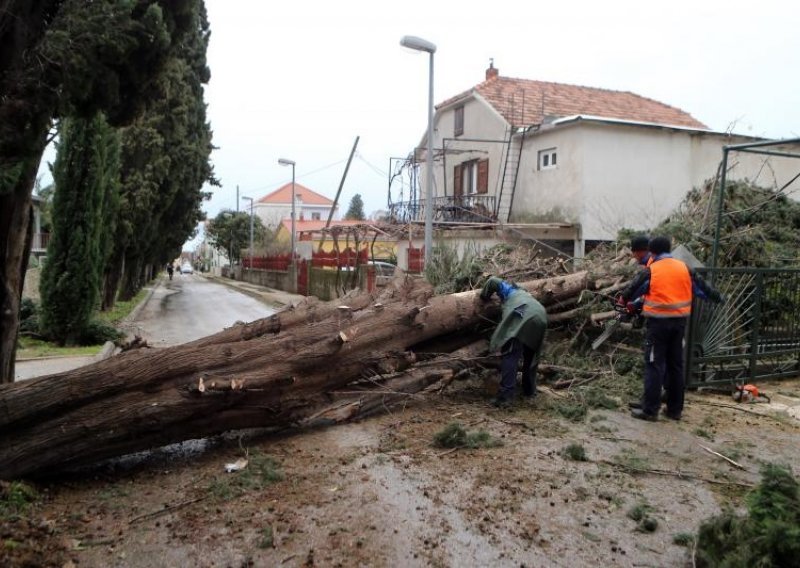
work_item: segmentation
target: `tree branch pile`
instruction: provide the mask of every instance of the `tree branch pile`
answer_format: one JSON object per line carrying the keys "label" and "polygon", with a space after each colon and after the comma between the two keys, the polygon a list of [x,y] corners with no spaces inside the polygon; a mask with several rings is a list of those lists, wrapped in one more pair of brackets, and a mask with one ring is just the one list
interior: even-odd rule
{"label": "tree branch pile", "polygon": [[[312,299],[273,315],[184,345],[162,349],[137,349],[80,369],[0,387],[0,479],[47,473],[172,443],[244,428],[263,427],[281,428],[347,420],[409,398],[412,393],[444,385],[466,369],[477,366],[486,350],[485,337],[499,313],[499,303],[479,301],[478,290],[435,296],[430,286],[420,279],[401,278],[379,295],[357,293],[326,304]],[[574,306],[573,298],[588,290],[608,289],[615,281],[581,272],[520,283],[548,307]]]}

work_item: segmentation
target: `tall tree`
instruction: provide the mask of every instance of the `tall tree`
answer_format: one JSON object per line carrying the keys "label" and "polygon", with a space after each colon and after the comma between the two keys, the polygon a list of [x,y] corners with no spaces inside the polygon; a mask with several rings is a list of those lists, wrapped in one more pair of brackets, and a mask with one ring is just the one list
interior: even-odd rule
{"label": "tall tree", "polygon": [[[241,249],[249,247],[250,237],[250,215],[245,212],[237,212],[230,210],[223,210],[212,220],[206,226],[206,237],[212,246],[229,257],[230,262],[238,262],[241,257]],[[259,216],[253,216],[254,242],[263,242],[266,231]]]}
{"label": "tall tree", "polygon": [[101,275],[108,250],[105,244],[111,235],[107,233],[107,221],[115,217],[116,197],[118,190],[119,162],[119,135],[106,121],[102,113],[97,113],[92,119],[77,118],[64,120],[53,173],[56,189],[54,197],[52,241],[48,250],[48,259],[42,274],[41,289],[42,304],[40,321],[43,333],[63,344],[79,344],[96,306],[100,290]]}
{"label": "tall tree", "polygon": [[159,75],[171,44],[180,42],[191,21],[191,11],[203,0],[140,0],[87,2],[83,0],[0,0],[0,382],[12,382],[22,287],[31,243],[32,219],[31,194],[52,121],[63,116],[91,116],[98,110],[105,111],[110,122],[116,125],[127,123],[139,113],[143,94],[149,91],[155,78]]}
{"label": "tall tree", "polygon": [[[210,126],[207,122],[202,88],[210,76],[205,57],[209,33],[204,7],[200,3],[192,16],[191,33],[187,33],[183,42],[172,47],[167,63],[146,104],[147,111],[125,130],[123,137],[123,206],[127,223],[120,227],[115,244],[114,260],[106,278],[107,291],[119,289],[120,298],[128,299],[134,296],[152,273],[154,268],[179,255],[182,245],[193,233],[199,221],[203,219],[201,204],[209,195],[202,190],[205,183],[216,184],[209,161],[212,148]],[[107,292],[104,306],[110,306],[114,302]]]}
{"label": "tall tree", "polygon": [[355,194],[351,200],[347,213],[345,215],[345,219],[352,220],[365,220],[364,207],[363,201],[360,194]]}

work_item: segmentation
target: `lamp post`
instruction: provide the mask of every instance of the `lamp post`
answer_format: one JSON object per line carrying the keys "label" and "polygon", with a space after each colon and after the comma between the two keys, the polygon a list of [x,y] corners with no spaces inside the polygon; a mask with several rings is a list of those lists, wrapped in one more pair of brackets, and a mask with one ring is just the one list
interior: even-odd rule
{"label": "lamp post", "polygon": [[292,263],[294,263],[295,249],[296,245],[295,240],[295,220],[296,216],[295,211],[295,203],[296,199],[295,194],[295,162],[291,160],[282,158],[277,161],[282,166],[292,166],[292,195],[291,218],[291,245]]}
{"label": "lamp post", "polygon": [[253,238],[254,234],[253,202],[253,198],[242,196],[241,199],[250,201],[250,231],[249,254],[249,268],[252,272],[253,266]]}
{"label": "lamp post", "polygon": [[[291,166],[292,170],[292,193],[291,216],[291,267],[295,266],[296,247],[295,232],[296,234],[295,219],[296,218],[295,211],[295,203],[296,199],[295,194],[295,162],[292,160],[280,158],[277,162],[283,166]],[[296,289],[296,273],[295,271],[294,283],[293,287]]]}
{"label": "lamp post", "polygon": [[425,217],[425,242],[424,247],[425,261],[426,265],[431,257],[432,247],[433,196],[433,117],[434,113],[433,90],[435,44],[415,36],[404,36],[399,43],[403,46],[415,50],[429,53],[429,91],[428,120],[426,168],[426,194]]}

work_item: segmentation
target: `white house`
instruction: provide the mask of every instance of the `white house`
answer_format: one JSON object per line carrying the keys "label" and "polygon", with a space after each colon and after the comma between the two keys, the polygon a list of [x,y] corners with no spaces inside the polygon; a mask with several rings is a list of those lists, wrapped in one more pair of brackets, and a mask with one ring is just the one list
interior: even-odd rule
{"label": "white house", "polygon": [[[620,228],[647,229],[664,219],[682,200],[688,191],[716,175],[724,146],[758,139],[712,131],[685,111],[633,93],[499,76],[499,70],[490,64],[484,82],[437,105],[434,120],[434,214],[436,221],[493,221],[535,238],[572,240],[575,257],[582,256],[587,242],[614,239]],[[728,169],[728,179],[748,179],[766,187],[783,186],[797,174],[795,161],[777,156],[738,154]],[[412,158],[421,168],[417,180],[424,180],[426,134]],[[418,203],[392,204],[393,213],[406,206],[421,219],[424,203],[424,197]],[[541,227],[557,227],[557,236],[548,237]]]}
{"label": "white house", "polygon": [[[284,218],[291,218],[292,200],[292,183],[288,183],[254,202],[253,207],[255,214],[259,216],[266,227],[276,229]],[[335,219],[338,207],[334,208],[334,201],[300,184],[294,183],[295,201],[296,220],[319,220],[326,221],[333,207]]]}

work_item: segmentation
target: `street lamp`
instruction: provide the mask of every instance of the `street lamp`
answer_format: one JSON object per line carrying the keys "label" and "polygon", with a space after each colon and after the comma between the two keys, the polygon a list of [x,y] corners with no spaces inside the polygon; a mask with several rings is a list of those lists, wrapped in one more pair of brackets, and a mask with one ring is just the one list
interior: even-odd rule
{"label": "street lamp", "polygon": [[433,197],[433,120],[434,110],[433,89],[435,44],[415,36],[405,36],[400,41],[400,45],[414,50],[429,53],[429,90],[428,121],[426,169],[426,187],[425,226],[425,263],[427,264],[431,258],[432,246]]}
{"label": "street lamp", "polygon": [[249,256],[249,268],[252,272],[253,266],[253,232],[254,228],[253,223],[253,198],[242,196],[241,197],[242,200],[250,200],[250,233]]}
{"label": "street lamp", "polygon": [[295,203],[296,199],[295,194],[295,162],[291,160],[282,158],[277,161],[282,166],[292,166],[292,195],[291,218],[291,246],[292,264],[294,264],[296,251],[295,250],[296,243],[295,242]]}

